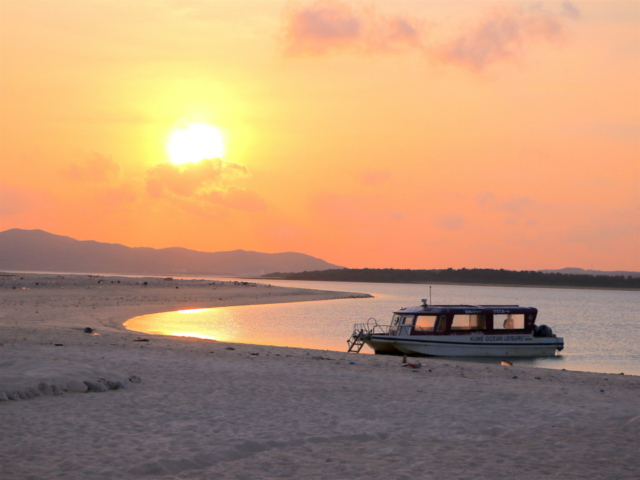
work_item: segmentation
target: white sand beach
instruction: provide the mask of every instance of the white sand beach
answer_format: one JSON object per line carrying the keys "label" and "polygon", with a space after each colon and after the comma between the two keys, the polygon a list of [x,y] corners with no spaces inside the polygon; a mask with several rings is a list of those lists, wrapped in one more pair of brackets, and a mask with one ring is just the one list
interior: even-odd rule
{"label": "white sand beach", "polygon": [[[137,315],[190,308],[318,300],[344,301],[352,294],[294,289],[192,280],[64,275],[20,274],[0,277],[0,390],[7,399],[0,402],[0,479],[315,479],[530,479],[553,478],[588,479],[637,479],[640,475],[640,377],[477,364],[446,359],[420,359],[421,369],[401,365],[402,358],[315,350],[227,343],[143,334],[126,330],[122,322]],[[120,387],[100,392],[73,393],[83,381]],[[59,396],[41,385],[60,386]]]}

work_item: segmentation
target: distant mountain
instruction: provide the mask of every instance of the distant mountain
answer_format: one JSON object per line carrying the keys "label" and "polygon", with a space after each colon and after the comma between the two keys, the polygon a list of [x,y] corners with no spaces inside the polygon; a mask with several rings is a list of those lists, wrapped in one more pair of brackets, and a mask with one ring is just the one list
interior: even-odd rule
{"label": "distant mountain", "polygon": [[10,229],[0,233],[0,270],[13,271],[36,271],[82,273],[145,274],[158,275],[212,275],[257,276],[276,271],[291,272],[344,268],[305,254],[290,252],[273,254],[240,250],[220,252],[203,252],[180,248],[155,249],[151,248],[133,248],[118,244],[101,243],[94,241],[79,241],[69,237],[52,234],[41,230]]}
{"label": "distant mountain", "polygon": [[632,271],[605,271],[577,268],[568,268],[570,267],[556,270],[539,270],[539,272],[546,273],[560,273],[564,274],[585,275],[592,275],[597,276],[601,275],[608,276],[622,276],[636,278],[640,278],[640,272]]}

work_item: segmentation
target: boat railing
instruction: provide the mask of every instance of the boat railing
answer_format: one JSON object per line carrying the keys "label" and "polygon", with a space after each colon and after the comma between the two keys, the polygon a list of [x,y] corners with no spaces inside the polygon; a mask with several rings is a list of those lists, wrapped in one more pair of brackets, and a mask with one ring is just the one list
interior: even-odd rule
{"label": "boat railing", "polygon": [[368,319],[366,323],[358,323],[354,324],[354,333],[359,332],[366,335],[377,334],[387,334],[389,329],[390,325],[380,325],[374,317]]}
{"label": "boat railing", "polygon": [[387,334],[390,326],[388,325],[379,325],[375,318],[369,318],[366,323],[355,323],[351,337],[347,341],[349,347],[347,352],[352,352],[359,353],[368,338],[373,334]]}

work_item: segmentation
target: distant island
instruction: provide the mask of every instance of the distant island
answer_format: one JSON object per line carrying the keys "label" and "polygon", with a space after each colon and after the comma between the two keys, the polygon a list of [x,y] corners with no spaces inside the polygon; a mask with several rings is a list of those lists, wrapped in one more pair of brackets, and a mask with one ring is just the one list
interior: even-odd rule
{"label": "distant island", "polygon": [[10,229],[0,233],[0,270],[26,272],[89,273],[148,275],[187,275],[258,276],[273,271],[298,272],[306,270],[338,269],[342,267],[311,256],[296,252],[268,253],[240,250],[217,252],[203,252],[182,248],[168,248],[158,249],[142,247],[135,247],[91,241],[80,241],[69,237],[57,235],[41,230]]}
{"label": "distant island", "polygon": [[272,273],[263,277],[291,280],[335,281],[348,282],[405,283],[465,284],[531,286],[564,287],[618,289],[640,289],[640,277],[624,276],[554,273],[548,273],[536,271],[515,271],[500,269],[450,269],[433,270],[389,269],[333,269],[321,271],[307,271],[295,273]]}

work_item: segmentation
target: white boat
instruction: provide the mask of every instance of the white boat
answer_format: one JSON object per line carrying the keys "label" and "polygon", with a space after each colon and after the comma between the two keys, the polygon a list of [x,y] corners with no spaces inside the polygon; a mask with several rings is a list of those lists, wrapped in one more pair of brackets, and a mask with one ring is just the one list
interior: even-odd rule
{"label": "white boat", "polygon": [[426,300],[422,300],[423,304],[417,307],[403,308],[394,312],[390,325],[379,325],[375,319],[371,319],[365,324],[355,324],[352,336],[348,339],[349,352],[359,352],[365,343],[378,354],[432,356],[479,356],[502,357],[529,356],[553,356],[564,348],[563,338],[557,337],[547,325],[535,325],[538,310],[532,307],[521,307],[517,305],[428,305]]}

